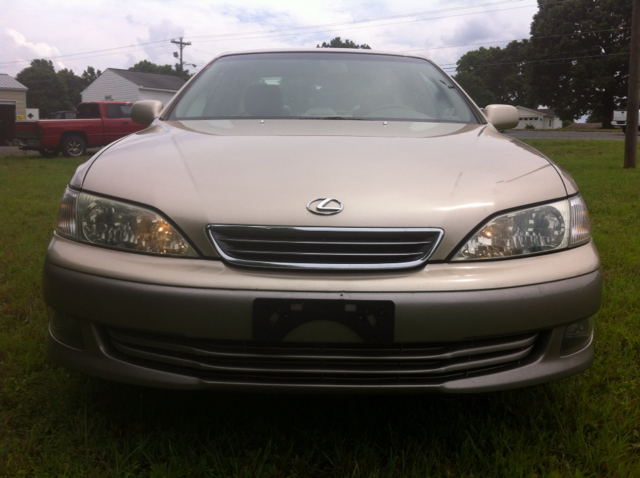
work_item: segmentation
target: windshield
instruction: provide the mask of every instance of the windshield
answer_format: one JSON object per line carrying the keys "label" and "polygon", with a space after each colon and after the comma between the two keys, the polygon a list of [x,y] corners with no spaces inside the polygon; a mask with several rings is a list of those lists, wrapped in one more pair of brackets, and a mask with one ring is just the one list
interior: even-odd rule
{"label": "windshield", "polygon": [[304,119],[395,120],[474,123],[478,122],[470,107],[452,82],[427,60],[397,56],[348,53],[309,52],[305,53],[263,53],[226,56],[215,61],[194,81],[173,107],[168,120],[219,119]]}

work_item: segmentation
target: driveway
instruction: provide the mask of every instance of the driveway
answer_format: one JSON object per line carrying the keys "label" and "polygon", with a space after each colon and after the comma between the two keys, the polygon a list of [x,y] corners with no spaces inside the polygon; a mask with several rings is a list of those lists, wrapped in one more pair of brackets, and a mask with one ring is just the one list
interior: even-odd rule
{"label": "driveway", "polygon": [[22,154],[23,152],[16,146],[0,146],[0,155],[17,154]]}
{"label": "driveway", "polygon": [[[37,151],[29,150],[31,151],[22,151],[19,147],[15,146],[0,146],[0,155],[8,155],[31,154],[38,154]],[[87,154],[89,155],[93,154],[100,149],[98,148],[87,148]]]}

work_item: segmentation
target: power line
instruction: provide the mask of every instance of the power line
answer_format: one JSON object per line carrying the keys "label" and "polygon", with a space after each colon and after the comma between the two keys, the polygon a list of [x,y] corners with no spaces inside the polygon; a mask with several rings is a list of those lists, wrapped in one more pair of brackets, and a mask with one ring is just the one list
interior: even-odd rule
{"label": "power line", "polygon": [[[370,23],[399,18],[404,18],[445,12],[459,10],[465,10],[500,4],[521,2],[527,0],[504,0],[502,1],[486,3],[470,6],[463,6],[457,7],[398,15],[385,16],[355,21],[331,23],[327,24],[312,25],[282,29],[265,31],[263,30],[222,34],[196,36],[191,38],[202,39],[213,39],[210,41],[225,40],[233,37],[251,35],[258,35],[269,34],[266,36],[273,36],[270,34],[275,34],[279,35],[286,32],[297,32],[301,31],[307,33],[309,29],[320,29],[326,27],[334,28],[340,26],[346,26],[348,30],[350,25],[357,25],[365,23]],[[514,8],[525,8],[537,5],[527,5]],[[467,14],[473,14],[486,13],[485,12],[472,12]],[[431,19],[417,19],[411,21],[423,21]],[[328,31],[326,30],[316,30],[310,33],[321,31]],[[560,3],[565,0],[560,0],[555,3]],[[435,18],[450,18],[448,16]],[[373,27],[382,25],[370,25]],[[394,22],[387,24],[394,24]]]}
{"label": "power line", "polygon": [[[398,15],[387,16],[364,20],[349,22],[315,25],[268,31],[243,32],[213,35],[195,36],[194,39],[210,38],[200,43],[227,40],[241,40],[295,35],[301,33],[307,34],[346,29],[370,28],[374,27],[405,23],[436,20],[454,17],[488,13],[537,6],[534,4],[486,11],[471,12],[432,18],[424,18],[370,25],[362,25],[366,23],[373,23],[386,20],[461,10],[469,10],[487,6],[521,2],[526,0],[504,0],[500,1],[484,3],[478,5],[457,7]],[[106,49],[49,57],[45,59],[60,60],[76,56],[111,51],[115,52],[110,54],[127,53],[140,50],[140,46],[148,45],[170,41],[170,39],[156,41]],[[24,63],[29,63],[29,59],[12,62],[0,62],[2,66]],[[130,48],[136,49],[117,52],[114,50],[124,50]],[[561,3],[567,0],[559,0],[553,3]],[[343,28],[334,28],[341,25]]]}
{"label": "power line", "polygon": [[[458,45],[446,46],[427,48],[421,48],[417,49],[405,50],[399,52],[405,53],[417,51],[427,51],[440,49],[457,48],[462,47],[483,45],[497,43],[506,43],[514,41],[529,40],[531,39],[513,39],[509,40],[501,40],[482,42],[472,44]],[[599,30],[587,32],[579,32],[567,34],[558,35],[538,36],[534,38],[536,39],[557,38],[597,33],[601,33],[603,32],[628,30],[632,27],[626,27],[622,28]]]}
{"label": "power line", "polygon": [[[471,6],[458,7],[399,15],[388,16],[365,20],[350,22],[341,24],[337,23],[272,31],[267,34],[260,32],[241,32],[233,34],[217,35],[211,40],[205,40],[204,43],[211,41],[217,41],[225,39],[234,39],[239,40],[270,37],[283,35],[288,36],[285,32],[292,31],[297,35],[302,28],[305,34],[337,30],[334,28],[309,31],[309,28],[320,28],[326,26],[346,25],[344,29],[367,28],[403,23],[436,20],[447,18],[485,13],[489,13],[531,7],[537,5],[527,5],[486,11],[464,13],[431,18],[421,18],[410,20],[371,25],[359,25],[365,23],[371,23],[390,19],[403,18],[460,10],[467,10],[485,6],[520,2],[526,0],[505,0],[496,2],[492,2]],[[160,40],[122,47],[118,47],[87,52],[55,56],[46,59],[63,59],[85,54],[93,56],[82,57],[73,59],[88,59],[101,56],[139,51],[146,48],[138,48],[145,46],[164,42],[168,40]],[[470,44],[419,49],[405,50],[400,52],[422,51],[482,45],[490,43],[501,43],[515,40],[499,40],[499,41]],[[27,60],[12,62],[4,62],[0,65],[7,65],[30,62]],[[571,33],[573,34],[548,36],[553,37],[571,36],[582,33]],[[569,0],[558,0],[546,5],[562,3]],[[93,53],[112,52],[101,55],[93,55]],[[210,38],[210,36],[197,36],[196,38]],[[132,50],[119,51],[128,48],[136,48]],[[446,66],[442,69],[457,69]],[[245,36],[257,33],[257,36]],[[612,30],[601,30],[599,33]],[[178,42],[171,40],[174,44]],[[181,46],[181,55],[183,46]]]}
{"label": "power line", "polygon": [[[119,50],[130,48],[135,48],[134,50],[130,50],[119,52],[115,52],[107,54],[108,55],[113,54],[128,53],[132,51],[138,51],[144,49],[139,47],[148,45],[162,43],[164,43],[168,40],[161,40],[149,42],[141,43],[134,45],[97,50],[55,56],[44,58],[48,60],[53,60],[66,59],[75,56],[90,54],[99,53],[110,51]],[[18,60],[20,61],[8,62],[0,62],[0,65],[9,65],[23,63],[27,63],[31,60]],[[106,56],[104,55],[94,55],[97,56]]]}
{"label": "power line", "polygon": [[[125,47],[117,47],[106,49],[45,58],[53,60],[67,58],[73,56],[105,52],[127,48],[131,48],[135,47],[135,49],[124,52],[109,53],[105,55],[94,55],[73,59],[90,59],[94,57],[107,56],[113,54],[136,52],[137,51],[146,50],[149,48],[138,48],[141,46],[164,43],[169,40],[161,40],[157,41],[149,42],[133,45]],[[399,53],[407,53],[419,51],[427,51],[443,49],[468,47],[471,46],[479,46],[497,43],[508,43],[514,41],[529,40],[531,39],[507,39],[503,40],[493,40],[482,42],[468,44],[452,45],[436,47],[411,49],[409,50],[400,50]],[[615,31],[629,30],[631,27],[624,27],[622,28],[608,29],[591,31],[587,31],[558,35],[539,36],[535,39],[558,38]],[[29,63],[30,60],[21,60],[14,62],[0,62],[0,65],[8,65],[22,63]],[[196,51],[210,55],[215,55],[215,53],[194,48],[192,48]],[[441,68],[450,64],[440,64]],[[159,45],[154,48],[160,48],[164,45]]]}
{"label": "power line", "polygon": [[[543,57],[553,55],[556,53],[550,53],[546,54],[538,55],[536,59],[518,59],[506,62],[492,63],[479,62],[469,65],[471,67],[475,69],[480,69],[487,66],[504,65],[523,63],[539,62],[548,60],[552,61],[557,59],[551,58],[545,58]],[[593,52],[593,49],[586,49],[564,51],[563,54],[574,54],[574,55]],[[597,57],[618,54],[626,54],[626,52],[620,52],[618,53],[602,53],[582,56],[578,58],[589,57]],[[450,68],[459,63],[448,63],[446,64],[440,64],[439,67]]]}
{"label": "power line", "polygon": [[[73,60],[81,60],[92,59],[105,56],[109,56],[115,54],[121,53],[122,52],[118,52],[114,53],[105,53],[98,55],[89,55],[91,56],[73,58]],[[152,49],[165,48],[163,44],[155,47],[147,48],[138,48],[124,52],[123,53],[130,53],[144,50],[145,51]],[[6,63],[0,63],[0,66],[5,65],[24,63],[28,64],[32,60],[21,60],[16,62]],[[44,58],[48,60],[52,58]]]}
{"label": "power line", "polygon": [[[330,28],[312,29],[315,27],[304,27],[304,31],[297,31],[290,33],[283,33],[283,31],[276,32],[269,34],[260,34],[252,36],[240,36],[243,35],[250,35],[253,33],[245,33],[229,34],[234,38],[222,37],[217,37],[212,39],[200,41],[203,43],[228,40],[247,40],[261,38],[266,38],[282,36],[291,36],[301,34],[307,35],[314,33],[331,32],[367,28],[371,28],[384,26],[435,20],[439,20],[449,18],[479,14],[499,12],[517,9],[534,7],[537,5],[526,5],[524,6],[512,7],[493,10],[487,10],[479,12],[473,12],[437,17],[408,20],[371,25],[360,25],[337,28]],[[562,3],[562,1],[558,1],[557,3]]]}
{"label": "power line", "polygon": [[[622,52],[616,53],[594,55],[580,56],[560,58],[553,58],[533,60],[519,60],[507,62],[489,63],[484,63],[480,66],[491,66],[510,65],[522,63],[525,64],[539,63],[544,64],[551,64],[555,62],[568,61],[572,61],[589,58],[599,59],[603,59],[607,57],[625,55],[623,56],[628,56],[629,52]],[[448,66],[440,67],[444,70],[457,70],[457,66]]]}

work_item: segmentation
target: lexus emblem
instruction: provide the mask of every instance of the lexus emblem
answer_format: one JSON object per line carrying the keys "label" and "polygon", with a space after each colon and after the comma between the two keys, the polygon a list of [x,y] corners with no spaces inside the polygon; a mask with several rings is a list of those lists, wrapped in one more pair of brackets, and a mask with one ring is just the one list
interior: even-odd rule
{"label": "lexus emblem", "polygon": [[344,207],[342,203],[336,199],[330,198],[318,198],[311,201],[307,204],[307,208],[311,213],[319,215],[333,215],[338,213],[342,211]]}

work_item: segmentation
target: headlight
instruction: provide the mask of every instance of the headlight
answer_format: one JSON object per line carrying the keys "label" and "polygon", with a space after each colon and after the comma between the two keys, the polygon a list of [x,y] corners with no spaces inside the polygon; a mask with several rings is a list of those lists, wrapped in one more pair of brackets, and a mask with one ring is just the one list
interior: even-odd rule
{"label": "headlight", "polygon": [[509,213],[494,218],[481,227],[460,249],[453,258],[454,261],[490,259],[516,257],[541,253],[576,246],[588,242],[591,238],[589,221],[587,211],[581,195],[573,198]]}
{"label": "headlight", "polygon": [[72,190],[67,188],[60,205],[58,216],[57,232],[65,237],[83,242],[132,251],[175,256],[198,257],[193,249],[175,228],[170,225],[167,220],[151,210],[122,202]]}

